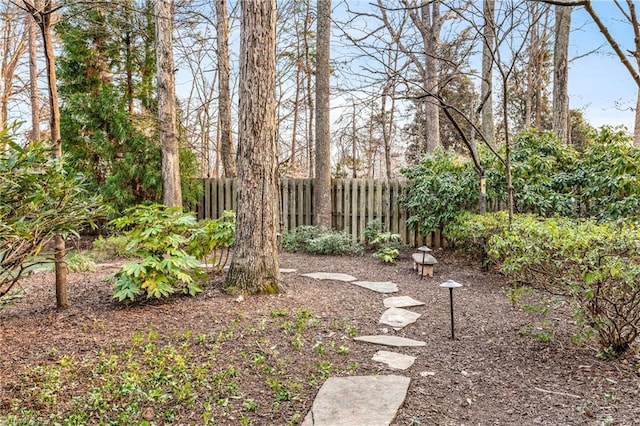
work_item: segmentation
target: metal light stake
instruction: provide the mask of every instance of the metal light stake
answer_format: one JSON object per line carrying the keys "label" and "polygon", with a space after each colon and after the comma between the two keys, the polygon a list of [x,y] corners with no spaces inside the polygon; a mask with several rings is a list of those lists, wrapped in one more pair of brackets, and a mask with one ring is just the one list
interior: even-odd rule
{"label": "metal light stake", "polygon": [[440,287],[449,288],[450,300],[451,325],[451,339],[453,340],[455,339],[454,330],[454,319],[453,296],[453,289],[456,288],[462,287],[463,285],[459,283],[452,280],[449,280],[439,285]]}

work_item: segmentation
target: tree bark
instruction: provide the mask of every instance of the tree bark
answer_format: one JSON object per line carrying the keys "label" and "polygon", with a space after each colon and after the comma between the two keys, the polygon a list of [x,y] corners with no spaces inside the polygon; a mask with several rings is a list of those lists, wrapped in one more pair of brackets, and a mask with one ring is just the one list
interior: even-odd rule
{"label": "tree bark", "polygon": [[493,110],[493,52],[495,44],[495,0],[484,0],[483,9],[484,20],[483,35],[482,69],[481,100],[480,110],[481,116],[481,125],[485,140],[489,143],[493,143],[495,139],[494,117]]}
{"label": "tree bark", "polygon": [[[421,8],[422,14],[422,24],[425,29],[421,29],[426,62],[424,79],[425,93],[431,94],[437,96],[439,92],[438,51],[438,47],[441,23],[440,20],[440,5],[438,0],[431,2],[425,2]],[[425,115],[425,137],[427,153],[432,153],[436,147],[441,146],[440,138],[439,105],[433,97],[425,97],[424,111]]]}
{"label": "tree bark", "polygon": [[[34,3],[25,0],[23,3],[27,11],[32,15],[33,19],[39,26],[42,34],[49,96],[50,118],[50,131],[54,157],[61,157],[62,151],[60,128],[60,113],[58,99],[55,57],[51,29],[54,13],[56,9],[51,0],[45,0],[44,4]],[[56,300],[57,309],[66,309],[68,305],[67,267],[65,259],[66,245],[61,234],[57,234],[54,239],[54,253]]]}
{"label": "tree bark", "polygon": [[156,63],[157,75],[158,109],[158,123],[159,137],[162,157],[163,202],[167,207],[182,206],[182,195],[180,181],[179,152],[179,142],[177,128],[177,119],[173,51],[172,37],[173,27],[174,0],[157,0],[154,8],[155,22]]}
{"label": "tree bark", "polygon": [[570,138],[569,97],[568,94],[568,52],[572,7],[555,6],[555,30],[554,53],[553,105],[553,130],[561,141],[567,145],[571,143]]}
{"label": "tree bark", "polygon": [[331,205],[331,152],[330,129],[330,34],[331,12],[331,0],[317,0],[316,79],[316,152],[314,192],[314,225],[330,228],[332,224]]}
{"label": "tree bark", "polygon": [[275,134],[275,40],[276,6],[275,0],[241,0],[242,17],[241,22],[238,164],[238,192],[236,241],[229,272],[224,285],[227,292],[246,294],[274,294],[280,292],[280,278],[276,236],[278,203],[277,148]]}
{"label": "tree bark", "polygon": [[315,167],[315,153],[313,141],[315,140],[314,135],[315,124],[314,123],[314,100],[312,88],[312,76],[314,73],[311,57],[311,51],[309,43],[309,38],[311,30],[312,15],[311,12],[311,2],[306,2],[306,6],[305,25],[303,33],[303,41],[305,60],[306,93],[307,111],[307,139],[308,161],[308,177],[314,177]]}
{"label": "tree bark", "polygon": [[34,20],[31,16],[27,16],[27,22],[29,33],[29,58],[30,80],[29,91],[30,89],[31,114],[32,128],[30,138],[33,142],[41,138],[40,125],[41,120],[38,87],[37,44],[37,37],[36,24]]}
{"label": "tree bark", "polygon": [[231,178],[236,177],[237,173],[236,156],[233,141],[231,107],[230,73],[228,39],[229,39],[229,29],[226,0],[216,0],[215,4],[217,19],[216,27],[217,31],[217,54],[219,73],[219,101],[218,99],[220,122],[220,151],[223,165],[224,177]]}

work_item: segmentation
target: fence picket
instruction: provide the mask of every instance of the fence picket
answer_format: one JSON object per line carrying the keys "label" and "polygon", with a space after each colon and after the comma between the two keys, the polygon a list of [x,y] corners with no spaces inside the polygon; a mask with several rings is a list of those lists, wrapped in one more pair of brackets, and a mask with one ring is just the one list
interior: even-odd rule
{"label": "fence picket", "polygon": [[[399,199],[406,191],[405,186],[398,180],[348,179],[334,179],[332,190],[332,223],[335,229],[342,230],[352,235],[353,241],[364,242],[364,229],[371,220],[378,219],[383,223],[383,230],[400,234],[402,241],[406,244],[413,246],[425,244],[439,247],[444,241],[439,232],[434,234],[423,236],[409,228],[406,223],[408,213],[399,205]],[[288,231],[303,225],[313,224],[313,179],[296,179],[282,178],[280,182],[280,226],[282,231]],[[195,208],[199,219],[217,218],[226,210],[237,210],[237,202],[236,179],[221,179],[203,179],[204,192]]]}

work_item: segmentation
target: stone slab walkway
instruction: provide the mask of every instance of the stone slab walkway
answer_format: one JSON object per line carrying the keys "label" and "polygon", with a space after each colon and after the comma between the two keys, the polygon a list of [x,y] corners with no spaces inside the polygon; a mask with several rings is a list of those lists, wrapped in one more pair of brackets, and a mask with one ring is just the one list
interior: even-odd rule
{"label": "stone slab walkway", "polygon": [[372,335],[368,336],[359,336],[354,338],[355,341],[359,341],[382,345],[388,346],[399,347],[417,347],[426,346],[426,342],[401,337],[397,336],[381,335]]}
{"label": "stone slab walkway", "polygon": [[302,425],[307,426],[388,426],[395,418],[398,410],[404,401],[410,382],[410,378],[396,375],[389,375],[385,376],[369,376],[335,377],[329,378],[323,385],[318,393],[314,402]]}
{"label": "stone slab walkway", "polygon": [[[302,425],[309,426],[389,426],[396,417],[397,411],[404,402],[410,381],[409,377],[393,375],[379,376],[332,377],[325,382],[319,391]],[[424,303],[408,296],[386,297],[383,302],[385,309],[378,323],[388,325],[398,330],[416,322],[422,315],[403,308],[425,305]],[[314,272],[301,275],[322,280],[344,281],[383,294],[399,292],[398,284],[391,282],[360,281],[351,275],[339,273]],[[369,343],[391,347],[415,347],[426,346],[426,342],[391,335],[354,336],[355,341]],[[390,369],[403,370],[410,369],[417,357],[390,351],[378,350],[373,357],[373,361],[386,364]]]}
{"label": "stone slab walkway", "polygon": [[342,273],[313,272],[313,273],[302,274],[302,276],[308,277],[320,280],[331,280],[349,282],[354,281],[357,279],[350,275]]}
{"label": "stone slab walkway", "polygon": [[390,282],[381,282],[359,281],[353,281],[352,284],[365,288],[369,289],[376,292],[385,294],[388,293],[394,293],[399,291],[396,283]]}

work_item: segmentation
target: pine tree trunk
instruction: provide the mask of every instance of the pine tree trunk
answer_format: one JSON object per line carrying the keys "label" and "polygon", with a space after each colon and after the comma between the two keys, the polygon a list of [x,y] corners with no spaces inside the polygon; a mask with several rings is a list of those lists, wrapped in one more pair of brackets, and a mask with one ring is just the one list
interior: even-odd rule
{"label": "pine tree trunk", "polygon": [[182,197],[180,181],[179,154],[179,143],[177,129],[177,122],[175,82],[172,39],[174,4],[173,0],[158,0],[154,7],[156,21],[155,30],[158,107],[158,122],[159,136],[162,158],[163,203],[167,206],[182,206]]}
{"label": "pine tree trunk", "polygon": [[565,6],[555,6],[555,27],[554,60],[553,97],[553,130],[561,141],[565,144],[570,144],[570,128],[569,107],[568,84],[568,50],[572,8]]}
{"label": "pine tree trunk", "polygon": [[217,54],[219,73],[219,100],[220,132],[220,148],[224,173],[224,177],[232,178],[237,176],[236,156],[233,141],[231,107],[230,72],[228,43],[229,33],[226,0],[216,0],[215,4],[217,19]]}
{"label": "pine tree trunk", "polygon": [[330,48],[331,0],[317,0],[317,32],[316,61],[317,65],[316,74],[316,154],[314,192],[314,225],[330,228],[332,224],[331,203],[331,168],[330,115]]}
{"label": "pine tree trunk", "polygon": [[236,241],[229,272],[224,285],[227,292],[246,294],[274,294],[280,292],[280,278],[276,237],[278,204],[277,148],[275,134],[275,37],[276,7],[275,0],[241,0],[242,17],[241,22],[238,164],[238,181],[236,233]]}

